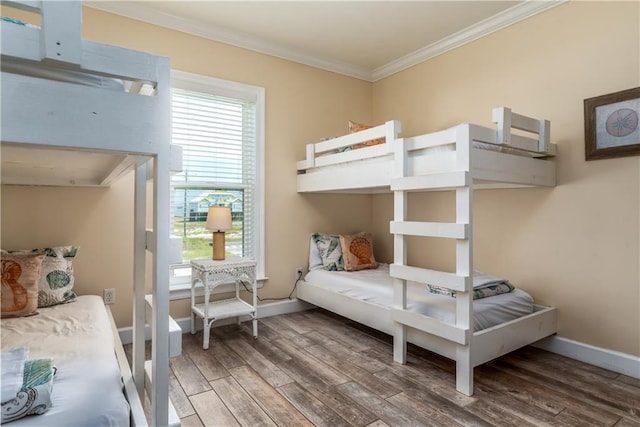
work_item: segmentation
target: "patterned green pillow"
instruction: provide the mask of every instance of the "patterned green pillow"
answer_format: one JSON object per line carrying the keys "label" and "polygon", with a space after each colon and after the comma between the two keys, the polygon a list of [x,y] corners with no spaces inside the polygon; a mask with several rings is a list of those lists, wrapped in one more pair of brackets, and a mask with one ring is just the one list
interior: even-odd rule
{"label": "patterned green pillow", "polygon": [[313,233],[312,238],[318,248],[323,265],[323,269],[331,271],[340,271],[344,270],[344,264],[341,245],[340,244],[340,240],[338,235],[332,235],[321,233]]}

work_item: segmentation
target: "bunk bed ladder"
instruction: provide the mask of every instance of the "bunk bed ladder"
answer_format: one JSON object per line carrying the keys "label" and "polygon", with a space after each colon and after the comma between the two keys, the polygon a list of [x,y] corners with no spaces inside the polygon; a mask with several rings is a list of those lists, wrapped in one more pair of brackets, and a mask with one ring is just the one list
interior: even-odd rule
{"label": "bunk bed ladder", "polygon": [[[394,178],[390,186],[394,196],[394,220],[390,224],[390,231],[394,237],[394,263],[389,267],[394,285],[394,305],[392,309],[392,317],[394,321],[394,361],[406,364],[407,338],[407,327],[419,329],[455,343],[456,377],[456,389],[464,394],[471,395],[473,388],[473,368],[470,347],[472,316],[472,241],[472,229],[471,128],[465,123],[456,128],[456,170],[426,175],[413,176],[408,168],[408,148],[411,142],[403,138],[397,141],[394,152]],[[407,310],[407,284],[409,280],[443,287],[456,291],[456,324],[452,325]],[[407,236],[450,238],[456,240],[456,272],[452,273],[411,266],[407,265]],[[455,189],[456,223],[408,221],[407,214],[408,194],[413,191]]]}
{"label": "bunk bed ladder", "polygon": [[[181,329],[169,315],[168,296],[168,286],[161,285],[168,282],[163,265],[169,265],[162,259],[168,260],[168,246],[163,236],[168,235],[168,230],[162,230],[167,210],[160,207],[167,204],[169,191],[155,190],[155,187],[168,186],[168,154],[160,153],[154,158],[153,171],[156,184],[153,191],[154,208],[153,230],[146,230],[146,211],[147,163],[136,167],[135,180],[135,189],[136,195],[134,209],[136,232],[134,243],[134,297],[133,364],[133,377],[140,396],[147,394],[151,405],[150,412],[150,425],[179,426],[180,420],[169,398],[169,358],[179,355],[181,351]],[[146,254],[147,250],[153,259],[153,293],[145,296],[146,282]],[[146,324],[151,325],[151,360],[145,360],[145,328]]]}

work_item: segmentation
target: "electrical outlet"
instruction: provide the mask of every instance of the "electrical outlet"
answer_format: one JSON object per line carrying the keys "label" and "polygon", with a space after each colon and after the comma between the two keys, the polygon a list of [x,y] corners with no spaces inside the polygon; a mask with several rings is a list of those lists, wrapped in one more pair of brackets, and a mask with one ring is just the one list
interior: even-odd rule
{"label": "electrical outlet", "polygon": [[295,279],[296,281],[302,279],[303,269],[298,267],[297,269],[296,267]]}
{"label": "electrical outlet", "polygon": [[108,288],[103,290],[103,296],[104,304],[107,305],[115,304],[116,300],[116,292],[115,288]]}

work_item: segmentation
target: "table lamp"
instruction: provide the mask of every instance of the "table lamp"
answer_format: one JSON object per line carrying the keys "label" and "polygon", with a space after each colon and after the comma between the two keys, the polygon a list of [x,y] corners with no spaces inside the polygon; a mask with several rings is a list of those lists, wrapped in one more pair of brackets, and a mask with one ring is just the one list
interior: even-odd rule
{"label": "table lamp", "polygon": [[225,231],[232,228],[231,210],[230,207],[216,206],[210,206],[208,210],[206,229],[213,231],[213,239],[212,260],[225,260]]}

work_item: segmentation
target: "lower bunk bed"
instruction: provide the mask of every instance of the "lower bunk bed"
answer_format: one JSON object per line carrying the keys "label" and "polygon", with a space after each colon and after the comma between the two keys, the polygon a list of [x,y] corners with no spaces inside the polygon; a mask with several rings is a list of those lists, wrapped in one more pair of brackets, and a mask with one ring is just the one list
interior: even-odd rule
{"label": "lower bunk bed", "polygon": [[55,373],[50,384],[50,408],[40,415],[29,415],[17,418],[26,410],[24,400],[30,399],[25,394],[12,405],[2,404],[3,423],[10,421],[12,426],[127,426],[131,424],[134,412],[144,415],[139,397],[125,396],[121,367],[129,372],[129,367],[119,365],[127,362],[117,359],[116,352],[122,350],[119,340],[114,336],[113,321],[100,296],[88,295],[79,297],[73,302],[38,309],[38,315],[15,318],[3,318],[1,324],[1,346],[3,355],[12,350],[27,348],[27,359],[52,359]]}
{"label": "lower bunk bed", "polygon": [[[455,342],[413,327],[407,327],[407,341],[418,346],[441,355],[457,362],[457,375],[472,375],[473,368],[529,344],[556,333],[556,309],[535,304],[532,297],[524,291],[517,288],[510,292],[473,301],[473,330],[464,344]],[[322,268],[322,263],[312,241],[310,252],[310,271],[298,285],[297,298],[390,335],[394,335],[396,326],[394,317],[399,311],[394,305],[394,287],[388,264],[379,264],[377,268],[357,271],[328,271]],[[407,312],[418,314],[455,327],[456,301],[454,297],[429,292],[425,284],[409,282],[407,286]],[[470,353],[470,366],[466,368],[466,363],[459,354]],[[469,394],[457,386],[459,392]],[[471,372],[460,372],[467,368]]]}

